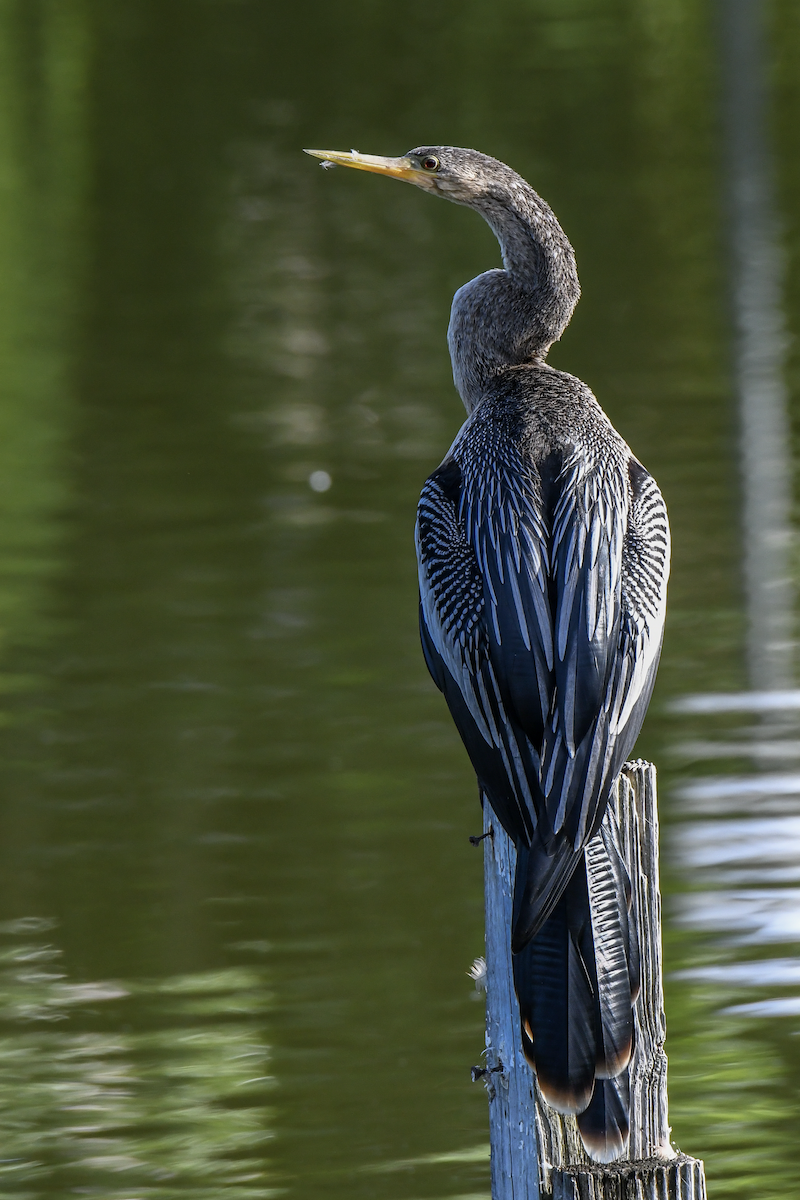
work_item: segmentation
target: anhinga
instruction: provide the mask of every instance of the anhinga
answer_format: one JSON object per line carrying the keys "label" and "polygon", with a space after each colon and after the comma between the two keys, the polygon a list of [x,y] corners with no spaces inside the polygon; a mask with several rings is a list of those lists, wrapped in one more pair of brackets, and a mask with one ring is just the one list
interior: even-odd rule
{"label": "anhinga", "polygon": [[612,426],[589,388],[576,378],[547,366],[544,357],[566,328],[580,294],[573,249],[549,206],[510,167],[473,149],[420,147],[399,158],[309,150],[323,160],[411,182],[430,193],[473,208],[487,221],[500,243],[503,265],[467,282],[454,296],[448,335],[454,380],[469,415],[444,460],[424,484],[417,516],[421,636],[427,666],[444,696],[492,810],[516,845],[517,865],[511,938],[524,1048],[546,1101],[561,1112],[576,1113],[584,1142],[591,1155],[606,1162],[623,1152],[628,1134],[627,1069],[633,1042],[632,1008],[638,989],[638,939],[629,916],[631,882],[615,851],[597,835],[616,776],[633,748],[652,692],[663,635],[670,547],[667,512],[657,485]]}

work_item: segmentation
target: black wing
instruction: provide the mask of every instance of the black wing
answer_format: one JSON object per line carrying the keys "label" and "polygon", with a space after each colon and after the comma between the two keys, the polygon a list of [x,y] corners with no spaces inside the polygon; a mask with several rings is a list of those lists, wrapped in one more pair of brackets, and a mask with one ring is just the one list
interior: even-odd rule
{"label": "black wing", "polygon": [[538,791],[538,756],[512,711],[508,711],[490,654],[484,581],[473,547],[469,544],[459,510],[462,494],[462,475],[457,461],[449,459],[427,480],[419,501],[416,533],[420,586],[420,629],[424,655],[433,679],[444,695],[469,754],[481,786],[488,795],[494,811],[518,846],[530,843],[541,801]]}
{"label": "black wing", "polygon": [[551,512],[544,503],[545,478],[513,447],[491,438],[458,463],[458,447],[423,489],[417,529],[423,646],[434,678],[444,692],[479,777],[500,820],[528,859],[527,886],[516,898],[514,949],[526,944],[554,908],[586,843],[599,826],[611,787],[638,734],[652,690],[662,637],[669,558],[669,538],[665,506],[654,482],[620,442],[618,452],[600,458],[585,446],[575,446],[563,458],[554,482]]}

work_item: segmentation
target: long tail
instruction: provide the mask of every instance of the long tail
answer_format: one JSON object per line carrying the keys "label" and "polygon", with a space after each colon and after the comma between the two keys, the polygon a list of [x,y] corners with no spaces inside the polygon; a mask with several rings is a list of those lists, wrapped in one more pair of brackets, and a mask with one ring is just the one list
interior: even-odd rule
{"label": "long tail", "polygon": [[[578,1126],[586,1149],[597,1161],[608,1162],[622,1154],[628,1137],[627,1067],[632,1053],[634,1032],[632,1007],[639,989],[638,941],[630,913],[631,889],[626,870],[612,844],[599,833],[588,844],[559,900],[536,934],[514,956],[514,980],[520,1007],[523,1049],[535,1071],[544,1099],[559,1112],[578,1114]],[[525,854],[520,856],[515,891],[530,890]]]}

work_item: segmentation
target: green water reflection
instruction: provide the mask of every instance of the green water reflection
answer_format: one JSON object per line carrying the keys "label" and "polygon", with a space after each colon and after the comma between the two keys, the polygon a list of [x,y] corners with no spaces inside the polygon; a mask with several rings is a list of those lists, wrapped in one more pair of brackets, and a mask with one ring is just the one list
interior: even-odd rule
{"label": "green water reflection", "polygon": [[232,968],[127,984],[116,982],[70,983],[61,969],[64,957],[52,942],[26,940],[49,923],[30,919],[6,923],[0,960],[0,1118],[3,1130],[0,1187],[7,1196],[52,1192],[127,1197],[133,1192],[159,1198],[182,1193],[211,1198],[223,1192],[243,1199],[273,1195],[264,1161],[271,1115],[265,1101],[271,1087],[263,1023],[271,998],[263,970]]}
{"label": "green water reflection", "polygon": [[[488,1193],[485,1095],[468,1077],[482,1047],[482,1014],[465,973],[482,946],[481,862],[466,840],[479,821],[470,769],[418,652],[412,528],[417,491],[462,420],[443,339],[453,289],[497,259],[494,240],[473,214],[367,176],[319,172],[298,148],[326,144],[394,154],[425,140],[475,145],[511,162],[553,203],[577,249],[585,297],[553,361],[584,377],[662,486],[671,509],[675,549],[669,632],[658,693],[638,750],[660,762],[664,813],[681,771],[667,751],[688,730],[663,710],[670,695],[745,686],[734,412],[729,381],[712,12],[690,0],[505,0],[492,4],[274,4],[242,0],[0,0],[0,779],[0,1194],[17,1197],[272,1196],[471,1200]],[[720,1017],[717,993],[673,979],[669,999],[674,1133],[685,1150],[706,1158],[714,1196],[786,1196],[798,1187],[794,1026]],[[771,9],[781,212],[797,211],[798,16],[786,2]],[[677,925],[668,929],[669,969],[703,960],[707,944]],[[788,323],[797,318],[797,229],[786,226]],[[686,888],[686,874],[666,864],[669,888]],[[328,491],[308,486],[313,471],[329,473]]]}

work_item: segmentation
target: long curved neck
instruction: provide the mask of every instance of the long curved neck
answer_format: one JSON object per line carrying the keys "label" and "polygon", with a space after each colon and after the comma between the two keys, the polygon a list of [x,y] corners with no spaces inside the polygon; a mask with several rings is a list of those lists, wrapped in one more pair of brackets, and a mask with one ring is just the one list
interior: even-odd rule
{"label": "long curved neck", "polygon": [[506,367],[543,359],[566,328],[581,292],[572,247],[551,210],[522,178],[506,167],[509,177],[471,203],[490,225],[500,244],[504,268],[486,272],[459,289],[453,300],[448,337],[455,384],[469,413],[476,406],[491,378]]}

